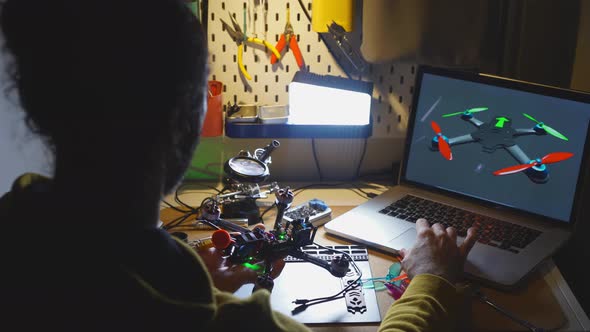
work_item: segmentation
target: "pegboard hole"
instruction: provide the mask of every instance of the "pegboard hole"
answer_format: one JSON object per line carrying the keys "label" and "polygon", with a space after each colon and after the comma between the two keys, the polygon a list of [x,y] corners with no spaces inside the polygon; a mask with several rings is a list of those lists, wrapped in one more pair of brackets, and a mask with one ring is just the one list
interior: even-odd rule
{"label": "pegboard hole", "polygon": [[286,85],[285,88],[285,90],[288,94],[289,90],[289,85]]}
{"label": "pegboard hole", "polygon": [[254,82],[257,83],[258,81],[258,76],[256,75],[254,75]]}
{"label": "pegboard hole", "polygon": [[216,76],[214,75],[212,75],[212,80],[215,81],[216,80]]}
{"label": "pegboard hole", "polygon": [[246,9],[247,7],[247,5],[245,1],[243,4],[243,9]]}
{"label": "pegboard hole", "polygon": [[258,102],[258,95],[254,95],[255,104],[256,103]]}
{"label": "pegboard hole", "polygon": [[289,71],[289,65],[286,65],[285,70],[288,74]]}
{"label": "pegboard hole", "polygon": [[308,4],[308,11],[311,11],[312,9],[312,4],[310,1]]}
{"label": "pegboard hole", "polygon": [[415,66],[411,66],[411,74],[414,74],[415,72]]}
{"label": "pegboard hole", "polygon": [[212,42],[215,42],[215,34],[211,34],[211,38]]}
{"label": "pegboard hole", "polygon": [[238,103],[237,102],[237,95],[234,94],[233,96],[234,104]]}
{"label": "pegboard hole", "polygon": [[398,123],[401,123],[401,115],[398,115]]}
{"label": "pegboard hole", "polygon": [[233,82],[236,83],[237,81],[237,75],[233,75]]}
{"label": "pegboard hole", "polygon": [[279,101],[279,96],[277,95],[275,95],[275,103],[278,103]]}
{"label": "pegboard hole", "polygon": [[268,24],[265,24],[265,32],[268,32]]}
{"label": "pegboard hole", "polygon": [[311,47],[308,43],[307,47],[307,51],[308,53],[311,52]]}
{"label": "pegboard hole", "polygon": [[276,13],[275,15],[275,19],[278,23],[279,19],[279,13]]}
{"label": "pegboard hole", "polygon": [[211,21],[214,21],[215,17],[215,13],[213,11],[211,14]]}
{"label": "pegboard hole", "polygon": [[392,94],[393,92],[393,88],[390,84],[389,89],[389,93]]}
{"label": "pegboard hole", "polygon": [[311,30],[311,24],[308,24],[307,27],[307,31],[310,32]]}
{"label": "pegboard hole", "polygon": [[390,68],[389,72],[391,73],[389,74],[394,74],[394,65],[391,65]]}
{"label": "pegboard hole", "polygon": [[279,76],[277,75],[275,75],[275,82],[278,83],[279,81]]}
{"label": "pegboard hole", "polygon": [[378,98],[378,103],[381,104],[382,102],[382,97],[380,94]]}
{"label": "pegboard hole", "polygon": [[386,130],[388,134],[391,132],[391,125],[387,125]]}
{"label": "pegboard hole", "polygon": [[254,60],[257,64],[260,60],[258,55],[255,55]]}
{"label": "pegboard hole", "polygon": [[414,86],[411,86],[410,89],[410,94],[413,94],[414,92]]}
{"label": "pegboard hole", "polygon": [[317,55],[317,62],[320,63],[321,61],[321,55]]}
{"label": "pegboard hole", "polygon": [[222,68],[222,70],[225,74],[226,70],[226,65],[223,65]]}
{"label": "pegboard hole", "polygon": [[403,98],[400,94],[398,101],[399,99],[399,103],[402,104],[403,102]]}
{"label": "pegboard hole", "polygon": [[225,10],[225,2],[222,2],[221,4],[222,10]]}
{"label": "pegboard hole", "polygon": [[331,73],[331,65],[328,65],[327,68],[327,72],[330,73]]}
{"label": "pegboard hole", "polygon": [[226,50],[226,46],[224,43],[222,46],[222,52],[224,52],[225,54]]}
{"label": "pegboard hole", "polygon": [[297,13],[297,14],[296,18],[297,17],[296,19],[299,23],[300,19],[300,13]]}
{"label": "pegboard hole", "polygon": [[379,114],[377,117],[377,123],[381,123],[381,117]]}
{"label": "pegboard hole", "polygon": [[389,105],[388,108],[388,114],[392,114],[393,109],[391,105]]}
{"label": "pegboard hole", "polygon": [[275,41],[278,42],[279,40],[279,35],[277,34],[275,34]]}
{"label": "pegboard hole", "polygon": [[[224,83],[223,87],[223,91],[224,93],[227,92],[227,87]],[[215,76],[213,74],[213,80],[215,80]]]}
{"label": "pegboard hole", "polygon": [[212,62],[215,62],[216,61],[216,57],[215,54],[212,54]]}
{"label": "pegboard hole", "polygon": [[268,85],[265,85],[265,93],[269,92],[268,91]]}
{"label": "pegboard hole", "polygon": [[264,68],[265,72],[268,72],[268,65],[265,65],[265,70]]}
{"label": "pegboard hole", "polygon": [[403,85],[404,83],[404,76],[402,76],[404,75],[400,76],[400,85]]}
{"label": "pegboard hole", "polygon": [[233,62],[236,63],[237,61],[237,57],[234,53],[233,58]]}

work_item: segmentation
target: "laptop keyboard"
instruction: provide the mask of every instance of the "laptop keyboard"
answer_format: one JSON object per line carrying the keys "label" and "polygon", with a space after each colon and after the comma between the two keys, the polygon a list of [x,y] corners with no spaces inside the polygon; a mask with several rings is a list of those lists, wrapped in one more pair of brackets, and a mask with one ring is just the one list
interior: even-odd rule
{"label": "laptop keyboard", "polygon": [[441,224],[446,228],[451,226],[455,228],[459,236],[466,236],[467,230],[472,226],[478,226],[477,241],[480,243],[492,246],[515,253],[523,249],[541,234],[542,232],[519,225],[499,220],[467,211],[447,205],[410,195],[407,195],[401,199],[394,202],[378,212],[394,217],[415,223],[420,218],[424,218],[428,220],[431,225],[437,222]]}

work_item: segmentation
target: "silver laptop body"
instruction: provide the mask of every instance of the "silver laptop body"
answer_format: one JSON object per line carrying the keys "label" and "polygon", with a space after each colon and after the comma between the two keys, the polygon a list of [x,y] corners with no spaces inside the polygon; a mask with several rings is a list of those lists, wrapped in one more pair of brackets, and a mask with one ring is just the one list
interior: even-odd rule
{"label": "silver laptop body", "polygon": [[[417,73],[414,98],[405,151],[399,176],[400,184],[325,224],[327,233],[393,253],[412,246],[416,237],[415,223],[383,213],[383,209],[407,195],[413,196],[518,225],[540,232],[538,236],[523,248],[502,248],[477,242],[470,254],[465,267],[466,276],[496,287],[507,289],[515,287],[538,265],[566,242],[573,229],[580,201],[584,163],[587,159],[589,142],[588,127],[590,120],[590,96],[585,94],[483,75],[421,66]],[[549,176],[540,179],[535,172],[506,170],[514,165],[524,164],[529,153],[533,159],[549,154],[543,161],[551,160],[552,164],[534,166],[542,171],[549,170]],[[496,139],[508,121],[513,122],[511,134],[517,146],[496,144],[494,151],[490,151],[489,140]],[[442,137],[436,130],[442,130],[452,152],[452,159],[448,160],[434,139]],[[482,137],[480,127],[486,122],[493,130]],[[553,162],[566,155],[554,154],[555,150],[571,153],[567,160]],[[534,130],[536,126],[552,126],[531,134],[520,130]],[[540,118],[548,124],[531,122],[534,116]],[[528,97],[533,107],[527,108]],[[458,244],[465,238],[459,236]],[[510,103],[517,104],[510,110]],[[552,107],[542,108],[549,103]]]}

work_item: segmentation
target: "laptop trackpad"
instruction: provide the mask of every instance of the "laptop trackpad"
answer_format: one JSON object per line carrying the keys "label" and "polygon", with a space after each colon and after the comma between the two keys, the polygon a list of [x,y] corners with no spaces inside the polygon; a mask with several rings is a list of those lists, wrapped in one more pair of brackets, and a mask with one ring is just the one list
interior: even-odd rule
{"label": "laptop trackpad", "polygon": [[394,239],[389,241],[387,245],[389,247],[398,250],[403,249],[401,248],[409,249],[412,247],[416,240],[417,233],[416,228],[412,227],[407,230]]}

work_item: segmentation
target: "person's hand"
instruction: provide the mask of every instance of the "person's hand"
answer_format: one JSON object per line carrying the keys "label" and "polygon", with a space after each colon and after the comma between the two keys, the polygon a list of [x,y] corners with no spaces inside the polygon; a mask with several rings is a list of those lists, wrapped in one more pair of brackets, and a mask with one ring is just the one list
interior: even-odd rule
{"label": "person's hand", "polygon": [[[222,256],[222,250],[211,247],[198,250],[197,252],[203,260],[212,278],[215,287],[220,290],[233,293],[238,290],[241,286],[250,283],[255,283],[258,275],[258,273],[252,269],[246,267],[241,264],[236,264],[227,259]],[[276,259],[272,264],[271,277],[274,279],[279,276],[285,265],[284,259]]]}
{"label": "person's hand", "polygon": [[[197,251],[203,260],[213,280],[214,286],[223,291],[231,292],[235,292],[243,285],[250,283],[256,283],[258,275],[256,271],[241,264],[236,264],[223,257],[223,251],[212,247],[198,249]],[[275,259],[271,264],[271,272],[270,276],[273,280],[279,276],[285,265],[283,257]],[[258,228],[265,229],[264,224],[258,224],[253,227]],[[262,270],[263,265],[259,265]]]}
{"label": "person's hand", "polygon": [[472,227],[468,230],[466,238],[461,245],[457,246],[457,234],[455,229],[451,227],[445,229],[441,224],[435,223],[431,228],[425,219],[418,219],[416,223],[417,239],[413,247],[409,250],[402,249],[400,253],[403,258],[401,262],[402,267],[410,279],[419,274],[431,274],[440,276],[452,283],[456,283],[463,272],[464,264],[468,254],[476,241],[476,228]]}

